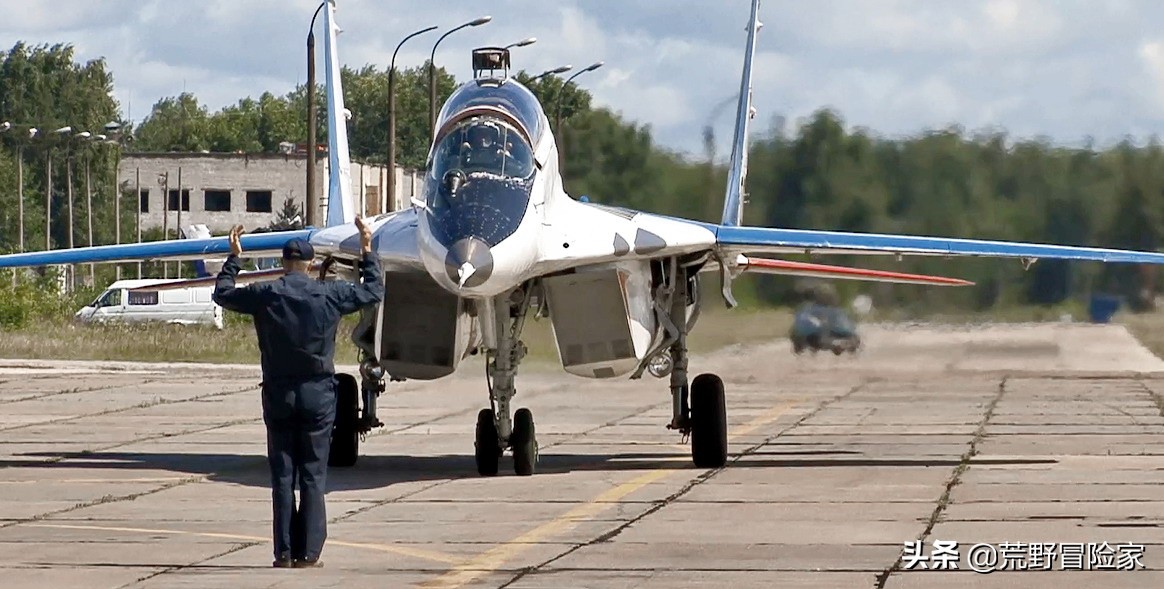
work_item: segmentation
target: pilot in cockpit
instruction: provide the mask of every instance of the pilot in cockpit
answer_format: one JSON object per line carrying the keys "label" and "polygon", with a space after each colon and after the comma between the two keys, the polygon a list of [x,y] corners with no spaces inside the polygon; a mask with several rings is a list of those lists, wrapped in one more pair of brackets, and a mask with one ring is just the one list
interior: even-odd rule
{"label": "pilot in cockpit", "polygon": [[507,150],[503,150],[500,143],[501,130],[495,125],[483,123],[470,127],[466,133],[466,140],[461,146],[461,156],[463,164],[467,169],[500,172],[503,166],[503,158],[508,154]]}

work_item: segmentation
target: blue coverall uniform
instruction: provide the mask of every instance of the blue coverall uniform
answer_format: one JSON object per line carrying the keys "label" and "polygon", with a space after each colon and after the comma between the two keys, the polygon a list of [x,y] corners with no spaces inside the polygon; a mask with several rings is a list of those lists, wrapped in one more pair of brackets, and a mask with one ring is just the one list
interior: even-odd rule
{"label": "blue coverall uniform", "polygon": [[[320,281],[301,272],[289,272],[280,279],[235,288],[235,278],[240,269],[238,258],[230,255],[217,277],[213,300],[226,309],[253,316],[261,355],[263,416],[267,431],[268,458],[272,482],[274,554],[277,561],[295,560],[313,562],[319,558],[327,534],[324,495],[331,434],[336,414],[336,389],[333,360],[336,334],[341,316],[382,300],[384,292],[378,258],[369,252],[360,260],[361,285],[345,281]],[[301,504],[296,508],[293,493],[297,478]]]}

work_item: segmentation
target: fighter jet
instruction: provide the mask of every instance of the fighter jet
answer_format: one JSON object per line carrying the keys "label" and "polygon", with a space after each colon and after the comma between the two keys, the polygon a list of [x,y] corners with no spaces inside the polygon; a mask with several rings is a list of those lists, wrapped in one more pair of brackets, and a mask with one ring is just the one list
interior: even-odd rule
{"label": "fighter jet", "polygon": [[[480,475],[496,475],[503,452],[510,451],[517,475],[533,474],[538,460],[535,422],[528,408],[513,409],[520,365],[527,351],[521,336],[527,318],[546,317],[552,324],[559,359],[566,373],[587,378],[639,378],[645,373],[666,380],[673,412],[667,427],[689,437],[692,461],[700,468],[724,467],[728,456],[725,384],[711,372],[689,378],[687,337],[697,325],[702,306],[701,281],[719,278],[719,296],[733,308],[732,281],[749,272],[953,286],[970,283],[955,279],[782,260],[773,256],[811,254],[859,254],[1003,257],[1031,261],[1038,258],[1162,264],[1164,253],[979,240],[742,226],[750,123],[754,115],[752,83],[761,2],[753,0],[747,24],[731,159],[720,223],[708,223],[580,200],[564,191],[556,140],[542,105],[531,91],[509,75],[510,56],[504,48],[485,48],[474,52],[474,78],[456,89],[441,109],[426,164],[422,194],[410,207],[371,218],[374,248],[384,265],[386,292],[383,303],[364,313],[352,337],[361,351],[361,392],[353,375],[342,375],[332,464],[355,464],[359,434],[378,426],[376,401],[390,380],[444,378],[470,358],[484,359],[486,404],[476,417],[475,462]],[[354,277],[360,246],[349,180],[347,141],[335,41],[334,2],[325,15],[329,134],[331,175],[325,227],[247,235],[241,239],[246,256],[275,257],[288,237],[308,238],[331,275]],[[229,252],[227,237],[78,248],[0,256],[0,267],[171,259],[198,259]]]}

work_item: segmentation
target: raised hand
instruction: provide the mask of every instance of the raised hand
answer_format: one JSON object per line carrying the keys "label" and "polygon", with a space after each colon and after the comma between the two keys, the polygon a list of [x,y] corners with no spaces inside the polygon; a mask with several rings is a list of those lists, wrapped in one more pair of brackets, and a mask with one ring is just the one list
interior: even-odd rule
{"label": "raised hand", "polygon": [[240,238],[244,230],[243,225],[237,225],[230,230],[229,241],[232,255],[238,256],[242,254],[242,248]]}
{"label": "raised hand", "polygon": [[355,226],[359,229],[361,237],[361,246],[363,253],[370,253],[372,250],[372,233],[371,228],[367,225],[365,223],[361,216],[357,215],[355,217]]}

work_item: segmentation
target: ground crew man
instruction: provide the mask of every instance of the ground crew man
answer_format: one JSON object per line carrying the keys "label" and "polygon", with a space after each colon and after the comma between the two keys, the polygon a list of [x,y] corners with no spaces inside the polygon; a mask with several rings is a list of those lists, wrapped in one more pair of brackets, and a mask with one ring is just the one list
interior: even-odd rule
{"label": "ground crew man", "polygon": [[[323,566],[319,559],[326,536],[326,518],[324,498],[331,434],[336,412],[336,388],[333,359],[336,333],[341,316],[382,301],[384,291],[378,259],[371,251],[371,231],[357,215],[356,224],[361,233],[362,259],[360,265],[362,284],[340,281],[319,281],[307,274],[314,253],[309,241],[294,238],[285,243],[282,254],[285,275],[279,279],[240,287],[234,286],[240,263],[242,226],[235,227],[230,234],[231,253],[217,277],[213,300],[223,308],[252,316],[257,334],[263,375],[262,402],[272,486],[275,567],[308,567]],[[298,481],[300,504],[296,507],[294,489]]]}

